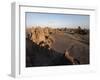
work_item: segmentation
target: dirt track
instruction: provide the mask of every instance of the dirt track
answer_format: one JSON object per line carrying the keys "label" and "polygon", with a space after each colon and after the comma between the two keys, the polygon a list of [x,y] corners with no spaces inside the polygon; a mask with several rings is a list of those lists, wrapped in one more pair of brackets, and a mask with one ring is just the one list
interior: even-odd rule
{"label": "dirt track", "polygon": [[89,45],[79,41],[79,40],[76,39],[78,38],[74,39],[76,37],[72,35],[70,36],[69,34],[65,35],[63,35],[58,33],[56,34],[52,34],[52,36],[55,40],[56,41],[52,44],[52,48],[57,51],[63,53],[65,52],[65,50],[70,48],[70,47],[72,48],[68,51],[70,51],[70,55],[74,56],[75,58],[79,60],[81,64],[89,64]]}

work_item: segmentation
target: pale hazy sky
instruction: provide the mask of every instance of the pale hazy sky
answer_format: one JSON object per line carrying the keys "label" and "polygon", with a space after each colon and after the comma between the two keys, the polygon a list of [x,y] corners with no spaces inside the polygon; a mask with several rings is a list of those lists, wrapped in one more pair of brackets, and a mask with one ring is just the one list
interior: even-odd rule
{"label": "pale hazy sky", "polygon": [[39,13],[27,12],[25,13],[26,19],[26,25],[27,27],[36,26],[36,25],[39,26],[43,26],[58,27],[62,27],[75,28],[79,26],[81,26],[81,28],[88,28],[89,30],[89,22],[90,16],[88,15],[83,15],[69,14],[59,14],[51,13],[53,14],[49,13]]}

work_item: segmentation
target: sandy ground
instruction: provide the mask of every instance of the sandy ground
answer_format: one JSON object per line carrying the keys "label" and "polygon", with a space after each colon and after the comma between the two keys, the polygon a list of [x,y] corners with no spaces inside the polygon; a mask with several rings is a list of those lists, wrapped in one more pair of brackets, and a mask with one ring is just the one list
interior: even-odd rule
{"label": "sandy ground", "polygon": [[[57,34],[52,34],[52,36],[55,40],[53,44],[52,43],[52,48],[57,51],[63,53],[64,53],[66,49],[69,49],[70,55],[79,60],[81,64],[89,64],[89,44],[87,44],[82,40],[78,37],[75,36],[77,35],[70,34],[66,34],[68,33],[64,34],[56,33]],[[87,41],[89,42],[88,38]]]}

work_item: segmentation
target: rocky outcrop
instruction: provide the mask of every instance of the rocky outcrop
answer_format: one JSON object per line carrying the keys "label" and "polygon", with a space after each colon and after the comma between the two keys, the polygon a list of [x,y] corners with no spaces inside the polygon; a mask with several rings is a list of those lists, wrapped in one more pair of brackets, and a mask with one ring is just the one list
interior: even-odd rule
{"label": "rocky outcrop", "polygon": [[30,37],[32,41],[38,45],[43,46],[48,46],[48,48],[51,48],[51,46],[54,41],[55,40],[51,37],[50,33],[51,35],[51,30],[50,29],[46,27],[47,28],[35,27],[36,28],[33,27],[29,29],[26,29],[26,33],[28,37]]}
{"label": "rocky outcrop", "polygon": [[[26,67],[30,67],[41,66],[50,66],[65,65],[73,65],[73,63],[69,57],[68,59],[69,55],[67,58],[67,53],[64,54],[65,53],[61,53],[54,51],[56,50],[45,48],[47,47],[42,47],[38,45],[31,40],[27,38],[26,41]],[[66,56],[64,55],[66,54]]]}

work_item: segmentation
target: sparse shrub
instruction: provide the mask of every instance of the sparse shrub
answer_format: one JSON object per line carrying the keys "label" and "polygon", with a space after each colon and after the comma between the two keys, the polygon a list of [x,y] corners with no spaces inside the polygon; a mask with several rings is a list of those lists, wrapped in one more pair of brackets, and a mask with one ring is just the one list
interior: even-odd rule
{"label": "sparse shrub", "polygon": [[85,29],[81,29],[81,27],[79,25],[75,32],[76,33],[83,35],[87,34],[87,31]]}

